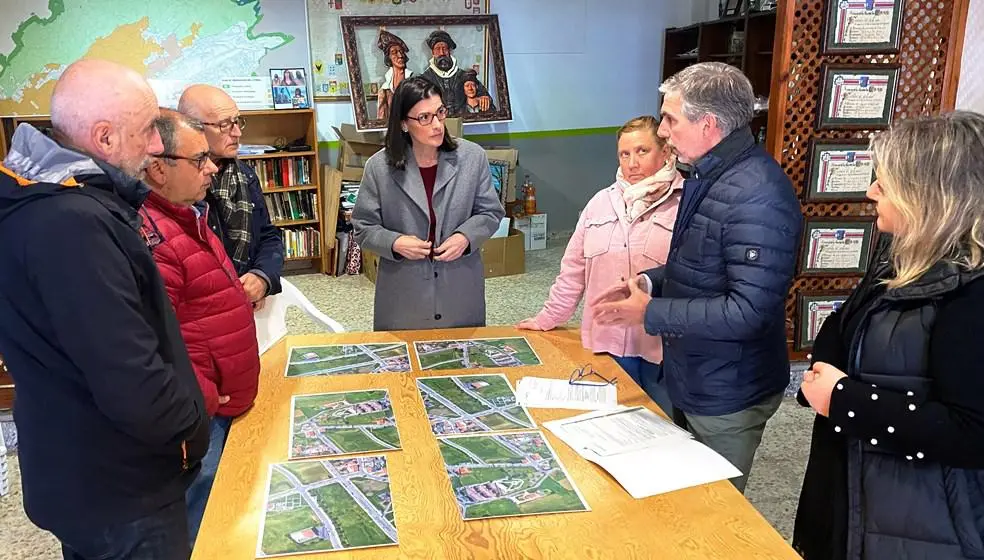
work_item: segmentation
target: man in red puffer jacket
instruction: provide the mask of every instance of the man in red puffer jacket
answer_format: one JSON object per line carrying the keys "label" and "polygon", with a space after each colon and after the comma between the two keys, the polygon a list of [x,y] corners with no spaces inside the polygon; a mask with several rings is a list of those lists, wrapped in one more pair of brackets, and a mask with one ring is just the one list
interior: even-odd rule
{"label": "man in red puffer jacket", "polygon": [[249,409],[255,399],[260,368],[252,306],[221,241],[207,225],[208,206],[202,201],[217,169],[209,157],[208,143],[201,123],[180,113],[163,109],[157,124],[165,150],[147,166],[145,181],[152,191],[140,211],[143,220],[142,231],[157,264],[176,315],[203,394],[210,421],[210,441],[200,474],[187,493],[189,533],[193,546],[232,419]]}

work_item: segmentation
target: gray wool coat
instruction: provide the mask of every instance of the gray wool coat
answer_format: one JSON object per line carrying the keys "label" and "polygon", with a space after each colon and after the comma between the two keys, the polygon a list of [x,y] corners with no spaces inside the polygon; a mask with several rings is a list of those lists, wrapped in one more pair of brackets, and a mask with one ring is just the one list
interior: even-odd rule
{"label": "gray wool coat", "polygon": [[426,194],[420,172],[412,154],[408,154],[406,169],[400,170],[387,165],[384,149],[368,159],[352,217],[355,237],[360,246],[381,255],[375,287],[374,330],[411,330],[484,326],[486,322],[484,268],[480,258],[479,248],[497,229],[505,212],[492,185],[487,156],[481,147],[467,140],[457,139],[458,148],[450,152],[440,152],[433,197],[436,220],[435,248],[457,231],[469,239],[469,247],[459,259],[445,263],[430,259],[408,260],[392,251],[393,244],[400,235],[412,235],[425,240],[429,237],[430,222]]}

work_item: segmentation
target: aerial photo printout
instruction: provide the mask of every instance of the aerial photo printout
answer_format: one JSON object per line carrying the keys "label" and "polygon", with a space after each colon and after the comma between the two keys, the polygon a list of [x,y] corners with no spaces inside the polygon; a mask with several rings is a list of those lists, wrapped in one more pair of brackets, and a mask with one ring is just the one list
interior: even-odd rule
{"label": "aerial photo printout", "polygon": [[289,462],[271,465],[267,496],[257,549],[257,557],[264,557],[391,545],[398,543],[386,460],[385,456],[360,456],[356,457]]}
{"label": "aerial photo printout", "polygon": [[408,349],[406,343],[372,343],[295,347],[290,348],[286,377],[379,373],[388,372],[407,372],[411,371]]}
{"label": "aerial photo printout", "polygon": [[400,440],[388,392],[384,390],[346,392],[303,395],[295,395],[292,399],[291,429],[289,455],[291,459],[400,449]]}
{"label": "aerial photo printout", "polygon": [[536,431],[501,434],[486,434],[439,438],[439,446],[462,517],[466,520],[522,515],[588,511],[589,507],[542,434]]}
{"label": "aerial photo printout", "polygon": [[427,412],[433,433],[439,435],[516,430],[528,430],[536,425],[526,409],[517,405],[517,399],[507,378],[502,374],[446,376],[418,378],[416,382]]}
{"label": "aerial photo printout", "polygon": [[541,361],[525,337],[510,338],[427,341],[414,343],[421,370],[433,370],[499,368],[541,365]]}

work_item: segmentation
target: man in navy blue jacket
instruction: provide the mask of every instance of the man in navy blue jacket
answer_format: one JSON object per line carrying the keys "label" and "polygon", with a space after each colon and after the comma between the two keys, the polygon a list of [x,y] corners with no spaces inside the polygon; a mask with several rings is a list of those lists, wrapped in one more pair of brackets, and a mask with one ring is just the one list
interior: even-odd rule
{"label": "man in navy blue jacket", "polygon": [[754,92],[747,78],[737,69],[724,63],[704,63],[691,66],[670,78],[659,90],[664,94],[659,135],[667,139],[684,168],[684,190],[666,264],[614,288],[599,298],[598,321],[613,323],[644,323],[647,333],[662,337],[664,352],[663,369],[676,420],[687,427],[695,437],[728,459],[744,474],[732,482],[742,492],[766,423],[779,407],[790,376],[783,305],[794,273],[802,216],[791,182],[773,158],[755,142],[747,125],[753,117]]}
{"label": "man in navy blue jacket", "polygon": [[25,510],[32,521],[60,539],[66,559],[122,558],[178,559],[190,556],[184,498],[209,442],[205,405],[177,321],[148,245],[154,241],[141,235],[138,209],[150,190],[137,178],[162,145],[154,123],[159,114],[155,94],[139,74],[116,64],[91,59],[71,64],[57,81],[51,101],[52,139],[25,123],[18,126],[0,176],[0,348],[16,386],[14,415],[18,430]]}
{"label": "man in navy blue jacket", "polygon": [[284,247],[280,231],[271,222],[258,178],[251,167],[236,159],[243,128],[246,124],[234,100],[224,90],[208,85],[200,84],[191,86],[183,92],[179,102],[179,111],[202,121],[212,157],[220,171],[213,176],[213,184],[206,197],[209,208],[209,225],[223,241],[226,250],[236,269],[245,290],[257,311],[263,306],[265,297],[281,292],[280,278],[284,262]]}

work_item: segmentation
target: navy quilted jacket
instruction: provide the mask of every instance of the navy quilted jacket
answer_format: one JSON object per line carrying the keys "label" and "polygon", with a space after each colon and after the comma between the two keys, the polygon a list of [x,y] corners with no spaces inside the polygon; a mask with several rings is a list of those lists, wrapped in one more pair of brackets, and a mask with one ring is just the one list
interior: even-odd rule
{"label": "navy quilted jacket", "polygon": [[669,395],[675,407],[691,414],[715,416],[741,411],[783,390],[790,381],[783,305],[794,273],[802,216],[791,182],[773,158],[755,143],[748,127],[733,132],[693,166],[687,178],[666,266],[645,272],[652,282],[654,298],[646,310],[645,325],[648,334],[663,336],[665,374]]}

